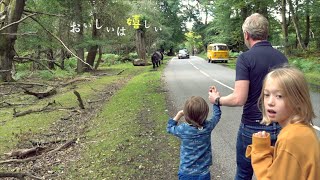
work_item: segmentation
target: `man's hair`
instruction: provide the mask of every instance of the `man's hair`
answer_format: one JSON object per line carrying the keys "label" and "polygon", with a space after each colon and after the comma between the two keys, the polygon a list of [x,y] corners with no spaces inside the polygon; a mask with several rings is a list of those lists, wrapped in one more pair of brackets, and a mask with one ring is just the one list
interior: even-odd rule
{"label": "man's hair", "polygon": [[287,67],[278,68],[268,73],[265,78],[263,83],[263,87],[259,99],[260,108],[262,112],[263,116],[262,124],[270,124],[271,120],[267,116],[265,111],[264,102],[264,91],[266,82],[269,78],[276,82],[283,93],[284,100],[286,105],[288,109],[292,110],[292,114],[289,118],[291,123],[300,122],[304,124],[312,124],[312,119],[315,118],[315,113],[314,113],[310,97],[308,85],[306,80],[302,72],[295,68],[287,66]]}
{"label": "man's hair", "polygon": [[202,97],[198,96],[193,96],[189,98],[185,103],[183,111],[184,112],[185,120],[190,124],[199,128],[203,127],[203,123],[207,118],[209,112],[209,108],[207,103]]}
{"label": "man's hair", "polygon": [[247,17],[245,21],[242,26],[242,29],[244,33],[247,32],[253,40],[267,40],[268,34],[269,24],[267,19],[262,15],[258,13],[255,13],[248,17]]}

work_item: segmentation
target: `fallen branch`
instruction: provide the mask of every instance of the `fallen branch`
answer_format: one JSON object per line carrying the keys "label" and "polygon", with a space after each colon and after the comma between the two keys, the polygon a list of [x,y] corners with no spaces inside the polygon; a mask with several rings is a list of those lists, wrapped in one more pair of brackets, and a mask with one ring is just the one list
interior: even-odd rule
{"label": "fallen branch", "polygon": [[0,108],[3,108],[9,106],[23,106],[28,105],[32,105],[34,104],[26,103],[18,103],[20,104],[16,103],[12,103],[4,101],[3,101],[1,102],[0,103]]}
{"label": "fallen branch", "polygon": [[57,91],[55,90],[57,89],[52,87],[47,89],[46,91],[42,92],[33,92],[23,87],[21,87],[25,92],[23,93],[36,96],[39,100],[40,99],[56,94]]}
{"label": "fallen branch", "polygon": [[26,178],[24,177],[29,177],[33,179],[40,180],[44,179],[39,177],[38,177],[28,173],[24,173],[12,172],[0,172],[0,178],[11,177],[13,177],[18,179],[23,180]]}
{"label": "fallen branch", "polygon": [[29,149],[21,149],[13,151],[9,153],[6,153],[4,154],[10,157],[14,157],[16,159],[22,159],[27,157],[34,156],[38,154],[42,154],[40,153],[47,148],[43,147],[37,146],[38,147],[34,147]]}
{"label": "fallen branch", "polygon": [[45,142],[36,141],[32,140],[29,140],[33,146],[42,146],[40,145],[44,146],[42,145],[55,144],[64,142],[68,141],[64,139],[60,139],[58,140],[51,141]]}
{"label": "fallen branch", "polygon": [[54,150],[47,152],[49,153],[53,153],[61,150],[67,148],[71,145],[75,143],[77,139],[78,138],[73,138],[75,139],[72,139],[68,141],[59,147],[55,149],[52,149]]}
{"label": "fallen branch", "polygon": [[74,93],[77,97],[78,103],[79,101],[79,106],[81,109],[85,109],[84,104],[83,106],[83,102],[79,93],[79,91],[78,93],[75,89],[74,92]]}
{"label": "fallen branch", "polygon": [[94,100],[90,101],[90,100],[86,102],[90,103],[94,103],[102,101],[104,101],[104,99],[98,99],[100,100]]}
{"label": "fallen branch", "polygon": [[35,160],[44,156],[44,155],[48,155],[55,152],[59,151],[68,147],[76,142],[77,138],[73,138],[75,139],[72,139],[68,141],[62,145],[57,148],[47,152],[47,153],[42,154],[38,156],[31,157],[24,159],[12,159],[1,161],[0,160],[0,164],[17,163],[23,163]]}
{"label": "fallen branch", "polygon": [[17,82],[4,82],[0,84],[1,85],[21,85],[32,86],[36,86],[34,85],[39,86],[49,86],[45,84],[35,83],[31,83]]}
{"label": "fallen branch", "polygon": [[123,72],[124,72],[124,69],[122,70],[118,73],[116,74],[119,75]]}
{"label": "fallen branch", "polygon": [[32,109],[21,112],[16,112],[15,108],[13,109],[14,113],[13,111],[13,116],[16,117],[22,116],[32,113],[44,111],[48,109],[48,107],[52,105],[53,104],[55,104],[55,101],[51,102],[49,102],[45,107],[38,109],[34,110]]}
{"label": "fallen branch", "polygon": [[36,112],[41,112],[42,110],[43,109],[35,110],[29,110],[21,112],[16,112],[14,108],[13,116],[15,117],[19,117],[22,116]]}
{"label": "fallen branch", "polygon": [[79,78],[75,78],[70,80],[66,82],[61,84],[62,87],[64,87],[68,85],[78,81],[81,81],[92,80],[88,78],[84,78],[80,77]]}

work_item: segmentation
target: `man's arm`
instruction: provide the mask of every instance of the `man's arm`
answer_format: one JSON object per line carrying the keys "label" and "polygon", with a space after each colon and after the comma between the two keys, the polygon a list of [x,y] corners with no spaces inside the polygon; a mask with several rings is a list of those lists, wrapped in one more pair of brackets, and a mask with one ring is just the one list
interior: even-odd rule
{"label": "man's arm", "polygon": [[226,96],[221,97],[220,100],[220,105],[225,106],[243,106],[246,102],[248,97],[249,87],[250,82],[247,80],[237,80],[239,81],[235,81],[235,83],[234,92]]}
{"label": "man's arm", "polygon": [[220,99],[219,101],[219,105],[224,106],[232,106],[230,107],[237,106],[243,106],[247,100],[249,89],[249,83],[251,83],[247,80],[239,80],[235,82],[235,85],[234,92],[226,96],[221,97],[220,96],[220,93],[217,91],[216,90],[214,86],[210,87],[209,94],[209,101],[213,104],[214,104],[217,97],[220,97]]}

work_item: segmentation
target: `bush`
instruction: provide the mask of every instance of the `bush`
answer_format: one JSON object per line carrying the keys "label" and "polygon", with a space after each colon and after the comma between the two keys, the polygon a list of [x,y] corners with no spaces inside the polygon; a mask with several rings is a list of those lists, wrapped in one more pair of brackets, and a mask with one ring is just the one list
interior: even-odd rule
{"label": "bush", "polygon": [[16,74],[15,73],[13,78],[16,80],[22,79],[23,78],[29,74],[29,72],[27,71],[17,71]]}
{"label": "bush", "polygon": [[137,59],[138,58],[138,54],[135,52],[131,53],[129,53],[129,58],[132,59]]}
{"label": "bush", "polygon": [[229,51],[229,56],[232,57],[237,57],[241,54],[239,52],[235,52]]}
{"label": "bush", "polygon": [[75,57],[71,57],[71,58],[65,60],[64,65],[66,70],[74,70],[77,66],[77,59]]}
{"label": "bush", "polygon": [[302,71],[305,72],[312,72],[314,71],[319,72],[320,70],[320,63],[315,59],[309,59],[297,58],[293,58],[290,60],[293,65],[298,68]]}
{"label": "bush", "polygon": [[51,71],[46,70],[42,70],[37,72],[39,78],[40,77],[41,79],[50,80],[54,79],[54,73],[49,72]]}
{"label": "bush", "polygon": [[121,59],[119,55],[113,54],[103,54],[102,56],[102,60],[103,59],[105,64],[109,66],[116,64],[122,63],[120,61]]}

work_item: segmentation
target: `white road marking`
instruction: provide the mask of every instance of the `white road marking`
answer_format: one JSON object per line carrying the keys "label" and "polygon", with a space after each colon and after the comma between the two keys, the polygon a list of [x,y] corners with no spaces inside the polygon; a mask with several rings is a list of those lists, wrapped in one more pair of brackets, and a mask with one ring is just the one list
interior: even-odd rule
{"label": "white road marking", "polygon": [[231,87],[215,79],[210,77],[208,74],[201,70],[192,63],[189,61],[190,64],[195,68],[201,72],[201,73],[209,78],[215,82],[216,82],[225,87],[233,91],[234,89]]}
{"label": "white road marking", "polygon": [[320,131],[320,127],[313,125],[312,125],[314,129],[315,129],[319,131]]}
{"label": "white road marking", "polygon": [[[190,64],[195,68],[201,72],[201,73],[209,78],[214,81],[229,89],[233,91],[234,89],[227,85],[215,79],[211,78],[208,74],[201,70],[192,63],[189,61]],[[320,131],[320,127],[316,126],[317,125],[312,125],[314,129],[317,129],[315,130]]]}

